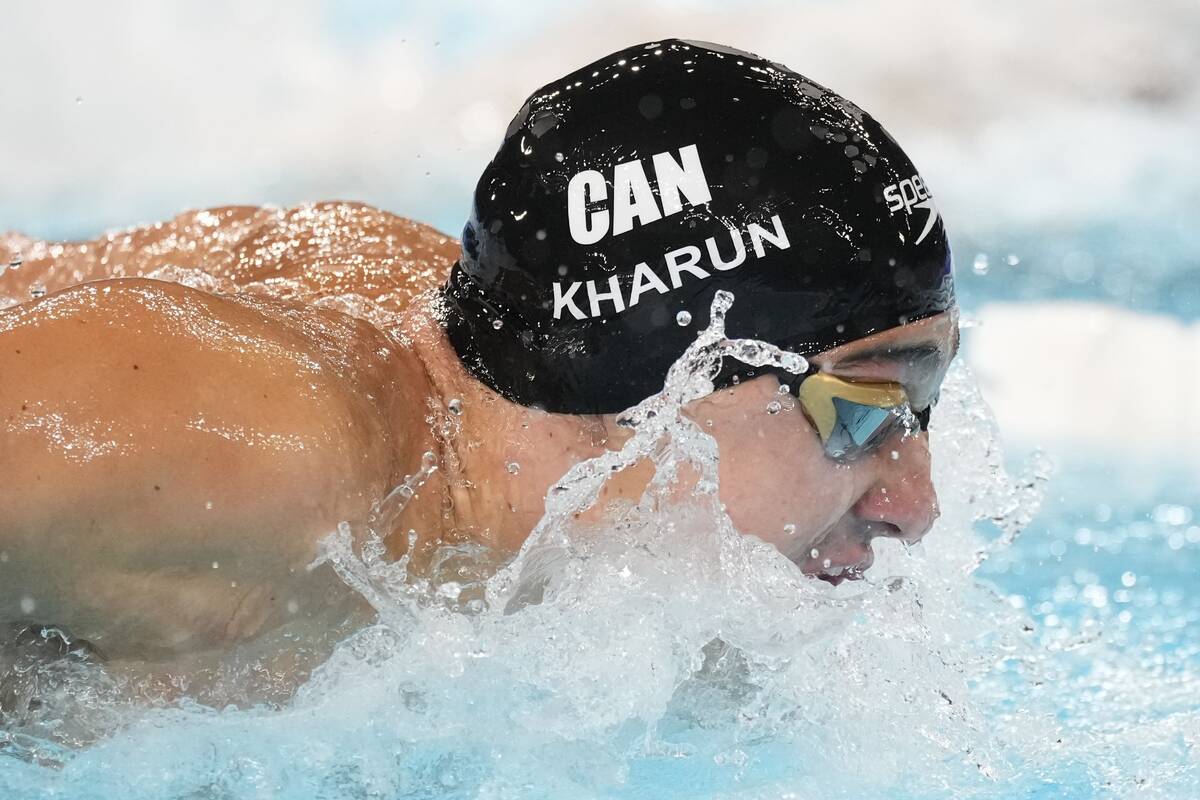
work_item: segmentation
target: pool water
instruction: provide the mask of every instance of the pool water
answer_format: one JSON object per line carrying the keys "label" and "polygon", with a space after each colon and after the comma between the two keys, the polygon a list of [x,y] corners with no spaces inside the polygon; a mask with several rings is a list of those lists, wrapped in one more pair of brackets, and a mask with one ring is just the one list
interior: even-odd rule
{"label": "pool water", "polygon": [[[1200,600],[1195,591],[1200,571],[1200,526],[1191,518],[1198,499],[1195,485],[1162,485],[1160,496],[1145,504],[1124,505],[1119,491],[1058,496],[1048,505],[1016,546],[997,556],[978,575],[1009,596],[1009,601],[1029,614],[1049,672],[1047,683],[1034,687],[1034,695],[1057,709],[1056,719],[1069,746],[1064,753],[1083,751],[1073,797],[1138,795],[1188,797],[1200,794]],[[1015,709],[1023,700],[1015,693],[1009,704]]]}

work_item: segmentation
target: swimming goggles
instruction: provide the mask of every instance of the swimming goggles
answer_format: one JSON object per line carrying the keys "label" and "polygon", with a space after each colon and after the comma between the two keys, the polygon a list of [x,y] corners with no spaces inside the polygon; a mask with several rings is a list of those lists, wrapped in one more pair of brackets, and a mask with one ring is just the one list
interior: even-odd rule
{"label": "swimming goggles", "polygon": [[854,381],[840,378],[818,370],[814,367],[802,376],[779,371],[778,378],[798,400],[802,411],[816,430],[828,456],[839,461],[851,461],[874,450],[895,433],[900,432],[911,435],[928,429],[932,405],[916,412],[911,408],[907,394],[901,384],[890,382]]}

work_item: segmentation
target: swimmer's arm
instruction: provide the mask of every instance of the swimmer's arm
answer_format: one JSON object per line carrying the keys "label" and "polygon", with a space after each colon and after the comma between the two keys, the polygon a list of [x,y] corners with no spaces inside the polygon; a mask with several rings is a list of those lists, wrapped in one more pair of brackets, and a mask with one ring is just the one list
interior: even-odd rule
{"label": "swimmer's arm", "polygon": [[[363,322],[311,309],[277,313],[172,284],[142,280],[92,282],[0,313],[0,619],[64,624],[115,656],[211,646],[254,635],[282,618],[294,598],[304,607],[313,597],[307,565],[317,554],[317,542],[342,520],[362,518],[394,472],[384,424],[368,397],[384,389],[356,384],[338,348],[362,335]],[[372,347],[358,359],[377,357]]]}

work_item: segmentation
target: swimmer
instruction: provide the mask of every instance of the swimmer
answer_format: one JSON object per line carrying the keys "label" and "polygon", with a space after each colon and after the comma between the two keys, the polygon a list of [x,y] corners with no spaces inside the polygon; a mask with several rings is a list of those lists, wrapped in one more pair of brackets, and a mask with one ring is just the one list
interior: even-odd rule
{"label": "swimmer", "polygon": [[[728,335],[759,339],[805,355],[813,368],[799,375],[727,362],[714,392],[685,408],[720,444],[720,494],[737,529],[772,543],[806,573],[832,583],[861,576],[871,563],[873,538],[918,542],[938,515],[925,429],[942,379],[957,348],[957,316],[947,235],[929,189],[902,150],[874,119],[840,96],[769,60],[715,44],[665,39],[616,52],[541,88],[521,107],[478,184],[461,244],[421,225],[363,206],[335,202],[289,210],[216,208],[81,244],[50,245],[8,235],[0,294],[20,301],[0,313],[0,627],[57,626],[108,659],[162,660],[240,645],[286,627],[293,642],[369,621],[367,605],[326,566],[310,570],[322,541],[342,520],[360,528],[375,505],[433,454],[437,465],[386,539],[397,558],[415,529],[421,553],[440,542],[477,541],[503,552],[516,552],[542,515],[546,490],[576,462],[620,445],[630,433],[616,423],[618,413],[662,388],[665,372],[706,324],[716,291],[733,292]],[[649,470],[634,468],[612,477],[599,500],[639,499]],[[366,299],[371,321],[344,313]],[[765,409],[789,395],[778,414]]]}

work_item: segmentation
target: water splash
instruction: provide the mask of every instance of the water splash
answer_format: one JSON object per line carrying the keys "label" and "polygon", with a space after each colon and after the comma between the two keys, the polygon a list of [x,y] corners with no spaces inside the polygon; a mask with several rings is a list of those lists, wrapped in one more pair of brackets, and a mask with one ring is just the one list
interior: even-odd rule
{"label": "water splash", "polygon": [[[453,581],[409,574],[407,557],[388,564],[382,557],[382,532],[370,529],[359,555],[348,527],[331,538],[328,551],[340,573],[379,609],[382,624],[341,650],[301,697],[345,692],[343,668],[387,686],[479,747],[502,729],[515,739],[513,746],[483,748],[507,766],[487,770],[499,787],[533,773],[584,796],[602,785],[636,791],[638,770],[666,759],[685,759],[717,786],[731,792],[751,776],[773,775],[785,785],[847,778],[868,745],[888,750],[874,783],[880,791],[918,773],[957,761],[956,785],[969,786],[1013,770],[989,735],[987,719],[970,701],[969,679],[986,672],[990,659],[936,640],[928,622],[927,580],[960,613],[968,553],[956,569],[926,574],[901,568],[855,592],[833,590],[808,578],[770,546],[736,532],[720,503],[716,443],[682,412],[686,403],[709,394],[724,357],[803,373],[804,359],[762,342],[726,339],[723,323],[733,297],[723,293],[714,302],[710,323],[669,372],[663,390],[618,417],[633,433],[621,447],[575,465],[547,492],[546,512],[515,559],[492,573],[482,567],[462,582],[463,564],[478,567],[487,554],[455,552],[460,568]],[[578,523],[579,513],[593,506],[611,475],[647,460],[655,473],[641,501],[608,508],[603,523]],[[450,698],[461,683],[486,688],[489,708],[466,710]],[[570,776],[579,769],[599,784],[576,784]],[[405,661],[403,690],[396,685],[397,658]],[[970,622],[958,629],[963,643],[977,633]],[[533,752],[555,752],[553,770]],[[457,601],[466,593],[474,598],[467,614]],[[837,748],[825,743],[832,730],[843,739]]]}
{"label": "water splash", "polygon": [[[1154,684],[1168,746],[1134,771],[1115,758],[1122,730],[1146,733],[1149,723],[1094,733],[1060,715],[1085,659],[1103,652],[1103,638],[1042,639],[1027,610],[976,577],[978,567],[1005,553],[1036,508],[1045,470],[1038,464],[1016,482],[1004,472],[993,423],[968,371],[959,364],[948,377],[931,433],[943,514],[921,555],[883,547],[867,580],[834,588],[810,578],[768,544],[736,532],[720,504],[716,444],[680,410],[709,391],[724,357],[804,371],[800,357],[760,343],[727,339],[722,326],[730,298],[720,297],[709,324],[670,372],[663,390],[619,418],[632,434],[622,447],[575,466],[547,493],[545,515],[518,555],[509,561],[479,545],[446,545],[417,573],[406,556],[388,562],[382,545],[435,465],[430,457],[382,502],[363,531],[343,526],[328,540],[325,558],[379,610],[379,623],[348,637],[291,700],[278,707],[209,708],[185,701],[147,710],[94,694],[73,705],[54,693],[40,728],[5,723],[0,758],[0,796],[152,797],[718,797],[931,798],[1038,796],[1050,787],[1077,787],[1061,796],[1118,796],[1146,789],[1149,771],[1159,796],[1187,796],[1198,784],[1186,767],[1199,733],[1165,684]],[[648,460],[656,473],[640,501],[610,505],[599,522],[581,522],[574,512],[592,506],[613,473]],[[55,744],[53,726],[71,715],[117,732],[78,752]],[[993,544],[972,531],[979,519],[1000,529]]]}

